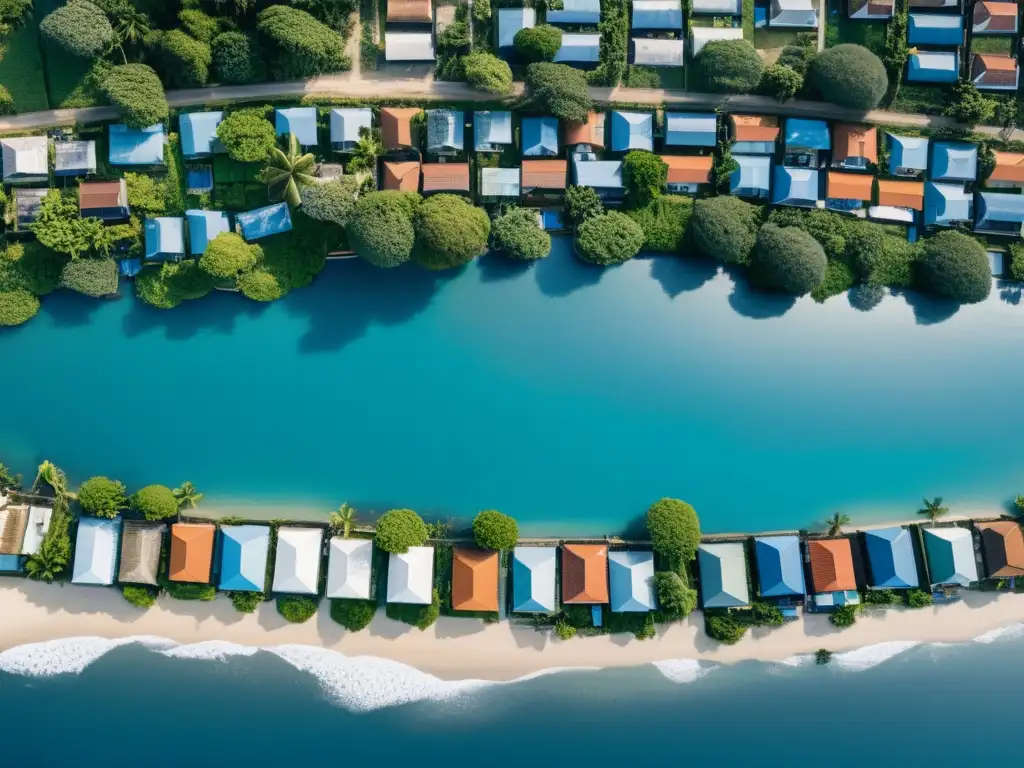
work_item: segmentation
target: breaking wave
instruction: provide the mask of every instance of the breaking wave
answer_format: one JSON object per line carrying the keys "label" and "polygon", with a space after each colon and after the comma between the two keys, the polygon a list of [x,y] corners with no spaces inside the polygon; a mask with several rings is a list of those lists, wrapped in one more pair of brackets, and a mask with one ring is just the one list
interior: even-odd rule
{"label": "breaking wave", "polygon": [[47,677],[65,674],[78,674],[91,664],[114,649],[128,644],[137,644],[156,649],[174,645],[173,641],[158,637],[146,636],[131,636],[126,638],[110,639],[95,637],[84,637],[66,638],[22,645],[0,652],[0,671],[34,677]]}
{"label": "breaking wave", "polygon": [[850,651],[833,654],[833,664],[846,671],[858,672],[865,671],[881,664],[921,644],[914,641],[892,641],[867,646]]}
{"label": "breaking wave", "polygon": [[681,684],[691,683],[707,675],[716,665],[692,659],[672,659],[652,662],[652,664],[665,678],[674,683]]}

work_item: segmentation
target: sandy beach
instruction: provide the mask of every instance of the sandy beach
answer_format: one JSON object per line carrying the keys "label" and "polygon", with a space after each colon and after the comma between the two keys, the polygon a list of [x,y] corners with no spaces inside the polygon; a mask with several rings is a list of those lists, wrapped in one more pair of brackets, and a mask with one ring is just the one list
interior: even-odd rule
{"label": "sandy beach", "polygon": [[549,634],[504,623],[487,625],[475,620],[444,618],[425,632],[388,620],[381,611],[370,627],[359,633],[349,633],[330,619],[325,600],[317,616],[304,625],[290,625],[277,614],[273,603],[266,603],[254,615],[241,615],[224,596],[208,603],[176,601],[164,595],[146,612],[127,603],[116,588],[50,585],[18,579],[0,577],[0,651],[33,642],[88,636],[115,639],[139,635],[164,637],[184,645],[214,640],[259,647],[294,644],[326,648],[349,656],[366,655],[398,661],[447,680],[470,679],[507,680],[549,668],[630,666],[659,661],[685,659],[729,663],[752,659],[775,661],[825,648],[835,652],[890,642],[965,642],[1002,627],[1024,622],[1024,594],[967,592],[961,602],[914,611],[899,609],[865,611],[852,629],[836,630],[825,615],[813,615],[779,628],[752,630],[737,646],[722,646],[705,635],[699,612],[686,621],[661,628],[658,637],[642,643],[626,635],[588,637],[562,641]]}

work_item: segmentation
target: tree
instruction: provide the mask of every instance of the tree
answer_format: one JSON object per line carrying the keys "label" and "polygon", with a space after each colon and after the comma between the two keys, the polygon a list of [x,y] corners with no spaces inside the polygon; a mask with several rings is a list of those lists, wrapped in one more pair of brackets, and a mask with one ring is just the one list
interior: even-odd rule
{"label": "tree", "polygon": [[528,62],[551,62],[562,46],[562,32],[559,28],[545,24],[532,27],[521,29],[515,34],[513,43],[518,55]]}
{"label": "tree", "polygon": [[354,211],[361,183],[358,178],[352,175],[346,175],[324,183],[318,182],[301,187],[302,212],[311,218],[321,221],[331,222],[343,227],[347,225]]}
{"label": "tree", "polygon": [[285,595],[277,598],[276,604],[279,614],[290,623],[303,623],[309,620],[316,613],[318,606],[317,600],[311,597],[292,595]]}
{"label": "tree", "polygon": [[183,301],[201,298],[213,290],[215,279],[192,261],[184,262],[165,262],[158,268],[145,269],[136,279],[136,292],[139,298],[149,305],[163,309],[171,309],[177,307]]}
{"label": "tree", "polygon": [[551,248],[551,236],[541,229],[538,223],[536,214],[533,210],[516,207],[511,207],[495,219],[492,225],[492,237],[495,248],[512,258],[523,261],[531,261],[549,256]]}
{"label": "tree", "polygon": [[351,63],[345,55],[341,36],[332,29],[304,11],[281,5],[272,5],[259,13],[257,17],[257,29],[267,44],[270,70],[273,77],[280,80],[306,78],[325,73],[346,70]]}
{"label": "tree", "polygon": [[107,243],[102,220],[94,218],[80,218],[78,204],[73,194],[51,189],[42,200],[36,219],[30,226],[39,243],[52,250],[69,255],[74,259]]}
{"label": "tree", "polygon": [[781,102],[785,102],[793,98],[798,91],[803,87],[804,78],[801,73],[788,66],[776,63],[765,68],[761,80],[759,90],[764,94],[772,97]]}
{"label": "tree", "polygon": [[0,493],[5,493],[12,490],[20,490],[23,478],[20,473],[16,474],[11,472],[9,468],[0,461]]}
{"label": "tree", "polygon": [[943,497],[936,497],[931,500],[923,499],[923,507],[918,510],[918,514],[927,517],[932,524],[940,517],[948,514],[949,509],[943,505]]}
{"label": "tree", "polygon": [[593,188],[584,186],[569,186],[566,191],[564,200],[565,212],[571,223],[577,227],[587,219],[598,216],[604,213],[604,207],[600,197]]}
{"label": "tree", "polygon": [[216,36],[212,42],[212,55],[214,76],[221,82],[243,84],[258,82],[265,78],[265,70],[263,53],[256,36],[235,31],[229,31]]}
{"label": "tree", "polygon": [[965,80],[960,80],[953,86],[953,92],[948,105],[944,110],[944,114],[960,122],[972,127],[979,124],[989,123],[994,119],[997,106],[997,102],[981,94],[972,82]]}
{"label": "tree", "polygon": [[840,607],[830,614],[830,620],[833,625],[839,628],[846,628],[852,626],[856,621],[856,617],[858,609],[858,605],[845,605]]}
{"label": "tree", "polygon": [[287,154],[275,146],[270,150],[269,166],[262,171],[262,180],[268,184],[270,199],[274,201],[285,201],[293,208],[298,207],[302,202],[299,190],[300,185],[311,185],[316,183],[313,173],[315,169],[316,161],[312,153],[302,153],[297,138],[289,132]]}
{"label": "tree", "polygon": [[585,260],[598,265],[607,266],[620,264],[634,257],[641,249],[645,241],[645,235],[639,224],[625,214],[615,211],[611,211],[595,217],[588,218],[579,226],[576,243],[577,253]]}
{"label": "tree", "polygon": [[490,0],[476,0],[472,10],[474,19],[481,22],[484,22],[491,18],[492,13],[491,9]]}
{"label": "tree", "polygon": [[690,222],[690,232],[696,249],[704,255],[727,264],[745,264],[749,262],[756,242],[759,219],[759,209],[755,206],[745,202],[734,196],[719,196],[696,200]]}
{"label": "tree", "polygon": [[535,107],[540,111],[548,113],[562,120],[583,122],[587,119],[592,108],[587,81],[584,73],[567,65],[543,62],[529,65],[527,72],[527,84]]}
{"label": "tree", "polygon": [[393,191],[372,192],[358,200],[347,228],[351,247],[364,259],[377,266],[386,268],[397,267],[409,260],[415,243],[415,231],[412,221],[420,200],[418,194]]}
{"label": "tree", "polygon": [[201,270],[216,278],[227,279],[236,278],[240,273],[249,271],[258,263],[262,256],[262,249],[257,244],[249,244],[239,235],[233,232],[221,232],[207,244],[206,249],[197,262]]}
{"label": "tree", "polygon": [[652,504],[647,511],[646,522],[654,551],[672,565],[673,570],[677,570],[681,565],[694,559],[700,542],[700,527],[697,515],[693,507],[684,501],[666,497]]}
{"label": "tree", "polygon": [[815,663],[819,665],[827,665],[832,660],[832,653],[826,649],[819,649],[814,653]]}
{"label": "tree", "polygon": [[8,89],[4,86],[0,84],[0,115],[10,115],[16,112],[14,101]]}
{"label": "tree", "polygon": [[919,265],[926,287],[937,296],[961,303],[975,303],[987,298],[991,289],[991,274],[984,248],[975,239],[956,231],[945,231],[925,240]]}
{"label": "tree", "polygon": [[34,317],[38,312],[40,305],[38,298],[26,290],[22,289],[0,291],[0,326],[14,326],[22,324]]}
{"label": "tree", "polygon": [[725,93],[751,93],[759,87],[764,70],[764,62],[750,41],[742,40],[714,40],[707,43],[696,57],[695,64],[704,84],[709,91]]}
{"label": "tree", "polygon": [[883,226],[869,222],[861,222],[846,238],[845,256],[847,261],[860,277],[866,279],[872,274],[879,263],[884,251],[886,234]]}
{"label": "tree", "polygon": [[54,505],[49,527],[43,538],[38,552],[30,557],[26,563],[26,571],[32,580],[41,580],[49,583],[61,577],[71,562],[71,546],[70,531],[71,517],[68,511],[66,478],[61,470],[48,461],[44,461],[40,466],[32,490],[38,489],[40,480],[48,481],[54,493]]}
{"label": "tree", "polygon": [[173,490],[178,508],[196,508],[204,495],[197,490],[193,483],[186,481],[182,485]]}
{"label": "tree", "polygon": [[828,529],[827,535],[832,539],[841,535],[843,526],[847,525],[851,522],[851,518],[847,515],[837,512],[830,518],[826,522]]}
{"label": "tree", "polygon": [[68,491],[66,475],[60,468],[48,460],[44,460],[38,467],[37,474],[32,485],[33,492],[40,491],[41,484],[48,485],[51,489],[55,497],[62,500],[67,498],[72,495]]}
{"label": "tree", "polygon": [[364,172],[373,172],[376,168],[376,158],[385,151],[378,130],[371,129],[362,133],[350,157],[348,169],[350,174],[356,174]]}
{"label": "tree", "polygon": [[407,552],[410,547],[422,546],[428,538],[427,526],[419,515],[408,509],[394,509],[383,514],[379,519],[376,526],[375,543],[383,552],[401,554]]}
{"label": "tree", "polygon": [[412,255],[413,260],[428,269],[441,270],[463,266],[485,251],[490,233],[490,221],[485,211],[470,204],[464,197],[447,194],[439,194],[427,198],[417,209],[415,222],[416,242]]}
{"label": "tree", "polygon": [[813,60],[808,70],[808,82],[825,99],[841,106],[866,110],[875,108],[887,91],[889,82],[885,66],[877,56],[865,47],[854,44],[841,44],[826,49]]}
{"label": "tree", "polygon": [[6,36],[22,25],[32,9],[33,4],[33,0],[0,0],[0,36]]}
{"label": "tree", "polygon": [[282,298],[287,292],[274,274],[262,269],[257,269],[237,276],[236,284],[242,294],[247,298],[254,301],[265,302],[273,301]]}
{"label": "tree", "polygon": [[561,640],[566,641],[575,637],[577,633],[577,628],[568,623],[563,617],[559,616],[554,623],[553,628],[555,635]]}
{"label": "tree", "polygon": [[752,623],[757,626],[780,626],[784,624],[785,619],[779,607],[775,604],[756,600],[751,603],[751,615]]}
{"label": "tree", "polygon": [[349,538],[352,528],[355,524],[357,518],[355,509],[346,502],[341,504],[336,512],[332,512],[330,515],[329,527],[334,535],[341,535],[345,539]]}
{"label": "tree", "polygon": [[466,21],[457,18],[446,26],[437,36],[437,51],[452,57],[456,57],[461,53],[468,51],[471,45],[469,30],[469,26]]}
{"label": "tree", "polygon": [[212,54],[210,46],[176,29],[160,33],[154,40],[154,50],[161,64],[165,82],[170,86],[181,88],[199,87],[205,85],[209,79],[209,71],[212,61]]}
{"label": "tree", "polygon": [[147,35],[151,34],[152,28],[148,15],[140,11],[133,5],[126,1],[105,7],[114,28],[114,38],[121,51],[123,58],[127,64],[127,56],[124,51],[124,46],[136,47],[142,44]]}
{"label": "tree", "polygon": [[655,573],[654,578],[657,595],[659,610],[666,620],[680,620],[686,617],[696,609],[697,603],[697,592],[689,587],[680,575],[674,572],[667,571]]}
{"label": "tree", "polygon": [[377,610],[377,603],[371,600],[341,599],[331,599],[330,604],[330,617],[337,623],[351,632],[357,632],[367,627],[371,622]]}
{"label": "tree", "polygon": [[667,182],[668,166],[661,158],[651,152],[640,150],[632,150],[625,155],[622,168],[622,177],[627,199],[630,205],[640,207],[647,205],[660,195]]}
{"label": "tree", "polygon": [[933,599],[930,593],[920,589],[914,589],[907,591],[905,597],[906,605],[910,608],[916,609],[926,607],[932,605]]}
{"label": "tree", "polygon": [[274,127],[266,118],[263,109],[243,109],[228,113],[217,127],[217,136],[226,149],[229,156],[234,160],[244,163],[262,162],[266,161],[276,144],[276,135]]}
{"label": "tree", "polygon": [[231,6],[231,10],[234,15],[237,16],[245,15],[251,8],[255,0],[214,0],[215,5],[219,8],[222,6],[227,5]]}
{"label": "tree", "polygon": [[195,39],[209,45],[220,30],[220,23],[218,19],[210,16],[199,9],[188,9],[180,12],[178,18],[186,32]]}
{"label": "tree", "polygon": [[497,551],[514,549],[518,540],[518,526],[515,519],[496,510],[484,510],[477,514],[473,522],[473,531],[477,545],[482,548]]}
{"label": "tree", "polygon": [[122,585],[121,591],[123,596],[128,602],[137,607],[143,609],[147,609],[151,607],[156,603],[157,597],[157,590],[151,586],[131,585]]}
{"label": "tree", "polygon": [[129,508],[134,512],[143,514],[147,520],[159,520],[177,516],[179,508],[178,501],[171,489],[162,485],[155,484],[147,486],[132,494],[129,498]]}
{"label": "tree", "polygon": [[733,645],[740,641],[745,634],[747,627],[731,615],[705,615],[705,630],[708,635],[719,642],[728,645]]}
{"label": "tree", "polygon": [[490,53],[484,52],[473,52],[464,57],[462,61],[463,71],[467,82],[476,89],[484,92],[505,95],[511,94],[513,89],[513,79],[511,70],[507,62]]}
{"label": "tree", "polygon": [[69,261],[63,268],[60,280],[60,286],[96,298],[111,295],[117,292],[118,283],[117,264],[112,258],[101,259],[80,259]]}
{"label": "tree", "polygon": [[242,591],[233,591],[228,593],[231,601],[235,609],[241,613],[248,614],[255,613],[261,603],[265,601],[265,596],[262,592]]}
{"label": "tree", "polygon": [[807,294],[823,282],[827,266],[827,260],[821,245],[808,233],[795,227],[781,227],[771,223],[763,225],[758,232],[752,265],[754,278],[764,287],[798,295]]}
{"label": "tree", "polygon": [[111,69],[102,82],[101,88],[108,102],[122,110],[124,123],[130,127],[141,129],[166,120],[169,112],[163,86],[156,72],[151,68],[142,64],[125,64]]}
{"label": "tree", "polygon": [[67,4],[55,9],[43,19],[39,26],[40,33],[47,39],[72,54],[84,58],[93,58],[104,52],[114,39],[114,31],[105,13],[94,4],[85,0],[70,0]]}
{"label": "tree", "polygon": [[104,476],[94,476],[85,481],[78,490],[78,501],[84,511],[88,514],[108,518],[115,518],[127,505],[126,489],[123,483]]}

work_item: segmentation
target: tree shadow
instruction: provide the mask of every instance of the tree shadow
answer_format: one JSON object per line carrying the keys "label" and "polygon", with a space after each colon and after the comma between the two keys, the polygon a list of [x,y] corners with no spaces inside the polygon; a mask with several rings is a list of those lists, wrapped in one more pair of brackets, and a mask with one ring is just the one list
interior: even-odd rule
{"label": "tree shadow", "polygon": [[86,296],[70,290],[60,289],[43,298],[41,310],[51,317],[55,325],[59,327],[76,327],[88,324],[92,321],[92,315],[107,302],[125,300],[123,296],[111,299],[99,299]]}
{"label": "tree shadow", "polygon": [[930,325],[942,323],[952,318],[960,310],[960,304],[953,301],[932,298],[912,290],[904,290],[896,294],[902,296],[913,312],[915,321],[918,325]]}
{"label": "tree shadow", "polygon": [[1015,306],[1020,304],[1022,297],[1022,290],[1020,286],[1012,284],[1006,284],[1001,282],[998,284],[1000,301]]}
{"label": "tree shadow", "polygon": [[683,293],[699,289],[717,275],[719,266],[714,260],[698,257],[686,257],[663,255],[651,259],[651,277],[657,281],[666,295],[673,298]]}
{"label": "tree shadow", "polygon": [[552,254],[537,263],[534,270],[536,282],[542,293],[552,297],[565,297],[580,289],[597,285],[609,268],[586,263],[572,254],[572,248],[552,250]]}
{"label": "tree shadow", "polygon": [[885,287],[876,285],[858,285],[851,288],[847,291],[847,299],[851,308],[861,312],[869,312],[878,306],[884,299],[888,295],[888,291]]}
{"label": "tree shadow", "polygon": [[732,309],[740,315],[752,319],[767,319],[781,317],[796,304],[797,297],[787,294],[770,292],[758,289],[751,284],[745,275],[735,270],[726,269],[733,282],[733,288],[728,300]]}
{"label": "tree shadow", "polygon": [[492,249],[476,260],[476,265],[480,273],[483,282],[497,282],[502,280],[518,278],[527,272],[534,266],[534,262],[522,261],[503,256]]}
{"label": "tree shadow", "polygon": [[176,308],[168,310],[150,306],[140,299],[133,299],[131,308],[122,321],[123,332],[130,338],[155,330],[162,329],[165,338],[172,340],[189,340],[201,332],[211,331],[226,335],[233,333],[239,315],[252,319],[259,317],[269,307],[265,304],[248,300],[238,294],[220,291],[215,291],[205,297],[184,302]]}

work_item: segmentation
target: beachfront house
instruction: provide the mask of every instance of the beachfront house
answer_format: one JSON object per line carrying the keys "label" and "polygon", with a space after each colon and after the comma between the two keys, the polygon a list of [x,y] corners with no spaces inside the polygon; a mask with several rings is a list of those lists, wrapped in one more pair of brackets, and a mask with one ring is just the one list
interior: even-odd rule
{"label": "beachfront house", "polygon": [[683,12],[680,0],[633,0],[631,28],[635,30],[677,32],[683,29]]}
{"label": "beachfront house", "polygon": [[6,498],[2,498],[0,512],[0,555],[18,556],[22,554],[22,549],[29,518],[29,509],[27,505],[15,505],[7,504]]}
{"label": "beachfront house", "polygon": [[632,38],[631,43],[631,60],[635,66],[658,67],[680,67],[684,65],[685,51],[685,42],[681,39],[647,38]]}
{"label": "beachfront house", "polygon": [[82,517],[79,521],[75,546],[71,581],[75,584],[108,586],[113,584],[118,557],[118,542],[120,535],[122,522],[120,518],[110,519],[91,517]]}
{"label": "beachfront house", "polygon": [[390,62],[432,62],[436,59],[433,37],[430,32],[398,32],[387,30],[385,34],[385,61]]}
{"label": "beachfront house", "polygon": [[578,67],[589,66],[596,66],[600,59],[600,49],[601,35],[594,33],[565,33],[562,37],[561,45],[554,58],[554,62],[574,65]]}
{"label": "beachfront house", "polygon": [[266,588],[266,572],[268,556],[270,533],[269,527],[261,525],[221,525],[220,570],[218,588],[223,591],[242,591],[263,592]]}
{"label": "beachfront house", "polygon": [[927,137],[916,137],[904,136],[888,133],[887,137],[889,153],[888,170],[891,175],[902,177],[919,178],[926,172],[928,163],[929,141]]}
{"label": "beachfront house", "polygon": [[74,141],[57,141],[54,146],[54,175],[60,177],[82,176],[95,173],[97,168],[96,151],[96,142],[92,140],[76,140]]}
{"label": "beachfront house", "polygon": [[813,208],[822,207],[823,203],[820,199],[820,188],[819,171],[807,168],[792,168],[778,165],[774,167],[772,186],[772,204],[778,205]]}
{"label": "beachfront house", "polygon": [[850,539],[846,538],[837,539],[817,539],[808,541],[807,546],[810,564],[814,606],[820,609],[828,609],[861,603],[857,587]]}
{"label": "beachfront house", "polygon": [[412,118],[420,114],[422,110],[418,108],[390,108],[386,107],[380,109],[381,138],[385,151],[403,150],[414,147],[412,135]]}
{"label": "beachfront house", "polygon": [[1024,195],[1016,193],[984,192],[975,192],[974,215],[975,215],[974,232],[1018,238],[1024,235]]}
{"label": "beachfront house", "polygon": [[557,157],[559,153],[558,121],[555,117],[524,117],[522,121],[522,157]]}
{"label": "beachfront house", "polygon": [[958,78],[960,64],[959,53],[955,51],[920,50],[909,54],[907,64],[907,82],[949,84],[955,83]]}
{"label": "beachfront house", "polygon": [[301,594],[317,594],[319,590],[319,582],[323,528],[282,526],[278,530],[272,591],[278,593]]}
{"label": "beachfront house", "polygon": [[878,189],[878,204],[868,209],[868,217],[875,220],[909,224],[916,223],[919,213],[923,211],[924,205],[924,183],[919,181],[879,179],[877,183]]}
{"label": "beachfront house", "polygon": [[556,609],[556,567],[557,553],[555,547],[518,546],[513,550],[512,567],[512,611],[524,613],[553,613]]}
{"label": "beachfront house", "polygon": [[975,524],[981,535],[986,573],[988,578],[993,579],[1015,578],[1024,576],[1024,536],[1018,523],[1006,520]]}
{"label": "beachfront house", "polygon": [[770,116],[738,115],[729,115],[730,133],[733,144],[731,149],[732,155],[774,155],[780,131],[778,117]]}
{"label": "beachfront house", "polygon": [[768,26],[772,27],[810,30],[818,28],[818,4],[812,0],[771,0],[769,8]]}
{"label": "beachfront house", "polygon": [[967,587],[979,579],[972,534],[970,529],[961,527],[945,527],[939,528],[929,527],[923,529],[926,552],[932,587],[955,586]]}
{"label": "beachfront house", "polygon": [[565,124],[564,135],[564,143],[567,147],[571,147],[575,153],[591,153],[598,149],[603,149],[605,145],[605,112],[590,112],[585,122],[570,121]]}
{"label": "beachfront house", "polygon": [[874,177],[867,174],[848,173],[829,171],[827,176],[825,208],[842,213],[848,213],[861,217],[866,215],[865,204],[871,204],[873,193]]}
{"label": "beachfront house", "polygon": [[892,17],[894,6],[894,0],[849,0],[848,5],[848,14],[851,19],[866,20],[886,20]]}
{"label": "beachfront house", "polygon": [[325,596],[332,599],[337,598],[371,600],[373,548],[373,541],[368,539],[347,539],[333,536],[329,545],[329,561]]}
{"label": "beachfront house", "polygon": [[717,143],[717,116],[713,113],[685,113],[669,112],[665,115],[666,129],[664,142],[666,146],[708,147],[713,148]]}
{"label": "beachfront house", "polygon": [[496,202],[500,200],[517,200],[521,195],[520,183],[521,168],[503,168],[481,167],[479,179],[479,199],[491,202]]}
{"label": "beachfront house", "polygon": [[152,167],[165,165],[164,151],[165,143],[165,136],[163,124],[159,123],[142,129],[130,128],[123,124],[113,124],[109,126],[109,161],[111,165],[122,166],[145,166]]}
{"label": "beachfront house", "polygon": [[732,155],[738,167],[730,176],[730,194],[763,202],[769,198],[770,192],[771,166],[771,157],[764,155]]}
{"label": "beachfront house", "polygon": [[474,113],[474,151],[479,152],[501,152],[505,147],[510,146],[513,142],[512,113],[508,111],[479,111]]}
{"label": "beachfront house", "polygon": [[964,22],[962,16],[945,13],[941,14],[931,13],[910,13],[908,24],[908,42],[911,46],[926,45],[924,46],[955,47],[963,45],[964,41]]}
{"label": "beachfront house", "polygon": [[194,159],[212,156],[214,153],[225,152],[225,148],[217,137],[217,129],[225,114],[221,111],[209,111],[198,113],[189,113],[179,116],[179,128],[182,154],[185,159]]}
{"label": "beachfront house", "polygon": [[470,611],[494,613],[498,611],[499,552],[471,548],[455,547],[453,553],[451,602],[453,611]]}
{"label": "beachfront house", "polygon": [[179,582],[208,584],[211,578],[216,526],[208,523],[179,523],[171,525],[170,538],[171,539],[168,574],[168,580]]}
{"label": "beachfront house", "polygon": [[121,552],[117,578],[120,583],[137,584],[156,586],[158,582],[158,576],[163,540],[167,525],[162,523],[128,520],[123,523],[121,539]]}
{"label": "beachfront house", "polygon": [[288,205],[282,202],[235,215],[236,223],[246,241],[251,242],[269,236],[286,232],[292,230],[292,222]]}
{"label": "beachfront house", "polygon": [[786,118],[785,123],[784,146],[784,165],[801,168],[816,168],[820,166],[823,159],[819,153],[828,152],[831,148],[831,139],[828,125],[826,121],[797,118]]}
{"label": "beachfront house", "polygon": [[184,217],[159,217],[145,220],[144,225],[144,257],[148,260],[164,261],[181,259],[185,254],[184,227]]}
{"label": "beachfront house", "polygon": [[344,108],[342,109],[332,109],[329,117],[330,139],[331,147],[334,151],[343,152],[350,152],[355,150],[362,134],[372,130],[372,110],[368,108]]}
{"label": "beachfront house", "polygon": [[923,219],[926,226],[935,226],[954,227],[960,225],[969,226],[973,225],[973,196],[964,189],[962,185],[927,182],[925,186]]}
{"label": "beachfront house", "polygon": [[426,605],[432,603],[434,566],[434,548],[429,546],[411,547],[405,554],[390,553],[389,558],[387,588],[387,603],[393,603]]}
{"label": "beachfront house", "polygon": [[798,536],[767,536],[754,538],[754,550],[757,567],[759,591],[762,598],[780,598],[803,597],[806,592],[800,542]]}
{"label": "beachfront house", "polygon": [[603,544],[565,544],[562,548],[562,603],[567,604],[603,604],[609,602],[608,575],[608,546]]}
{"label": "beachfront house", "polygon": [[502,58],[508,59],[516,56],[514,41],[516,34],[523,29],[531,28],[536,25],[536,10],[531,7],[528,8],[497,8],[497,32],[498,48]]}
{"label": "beachfront house", "polygon": [[0,140],[0,157],[2,161],[3,181],[9,184],[32,183],[45,183],[48,179],[49,168],[48,155],[48,140],[44,135],[33,137],[13,137]]}
{"label": "beachfront house", "polygon": [[84,218],[99,218],[106,222],[115,222],[130,219],[126,181],[122,178],[116,181],[94,182],[82,182],[79,186],[79,202],[80,216]]}
{"label": "beachfront house", "polygon": [[1018,61],[1014,56],[995,54],[972,54],[970,78],[977,89],[984,91],[1016,91],[1019,83],[1019,72]]}
{"label": "beachfront house", "polygon": [[433,193],[459,193],[468,195],[470,191],[470,167],[468,163],[449,163],[423,163],[421,168],[422,176],[422,193],[425,195]]}
{"label": "beachfront house", "polygon": [[675,194],[697,194],[702,186],[710,183],[713,164],[712,155],[694,156],[670,155],[660,155],[660,159],[667,165],[666,184],[666,191]]}
{"label": "beachfront house", "polygon": [[575,25],[597,26],[601,18],[600,0],[562,0],[562,9],[549,9],[546,13],[546,23],[554,25],[563,24],[577,26]]}
{"label": "beachfront house", "polygon": [[217,235],[232,231],[229,215],[221,211],[193,209],[185,211],[185,215],[189,236],[189,249],[192,256],[197,257],[205,253],[207,246]]}
{"label": "beachfront house", "polygon": [[978,0],[974,5],[972,20],[972,35],[1016,35],[1018,28],[1018,5],[1014,2],[987,2],[983,0]]}
{"label": "beachfront house", "polygon": [[977,178],[978,156],[978,145],[964,142],[946,141],[937,141],[932,144],[931,151],[931,166],[930,180],[938,182],[974,182]]}
{"label": "beachfront house", "polygon": [[1024,153],[993,151],[995,163],[994,168],[985,183],[988,188],[1024,188]]}
{"label": "beachfront house", "polygon": [[622,161],[584,161],[574,156],[573,163],[573,174],[576,186],[587,186],[593,188],[600,198],[606,203],[614,203],[622,200],[625,192],[622,180]]}
{"label": "beachfront house", "polygon": [[700,544],[698,551],[698,560],[700,572],[700,588],[703,608],[737,608],[749,605],[748,575],[744,545],[738,542]]}
{"label": "beachfront house", "polygon": [[17,507],[11,506],[6,509],[18,509],[25,510],[17,524],[17,536],[20,543],[20,550],[5,553],[10,554],[19,554],[27,556],[35,555],[39,552],[43,539],[49,529],[53,511],[52,507],[33,505],[27,508],[23,506]]}
{"label": "beachfront house", "polygon": [[847,170],[867,170],[870,166],[878,163],[877,146],[877,131],[875,127],[855,124],[834,124],[833,129],[831,164],[833,168],[839,168]]}
{"label": "beachfront house", "polygon": [[299,144],[303,147],[312,147],[318,145],[317,124],[317,111],[315,107],[295,107],[275,110],[275,131],[277,136],[283,136],[289,134],[294,135]]}
{"label": "beachfront house", "polygon": [[645,551],[628,551],[619,550],[608,552],[608,562],[610,589],[610,607],[613,612],[646,612],[656,609],[654,581],[654,559],[653,552]]}
{"label": "beachfront house", "polygon": [[625,112],[616,110],[611,113],[611,151],[624,153],[633,150],[640,150],[653,151],[653,140],[654,116],[650,113]]}
{"label": "beachfront house", "polygon": [[867,551],[870,573],[869,588],[878,589],[911,589],[919,586],[919,581],[910,531],[904,527],[890,527],[866,531],[863,535]]}
{"label": "beachfront house", "polygon": [[421,163],[416,161],[390,162],[386,161],[382,163],[381,190],[387,190],[411,192],[418,192],[420,187]]}

